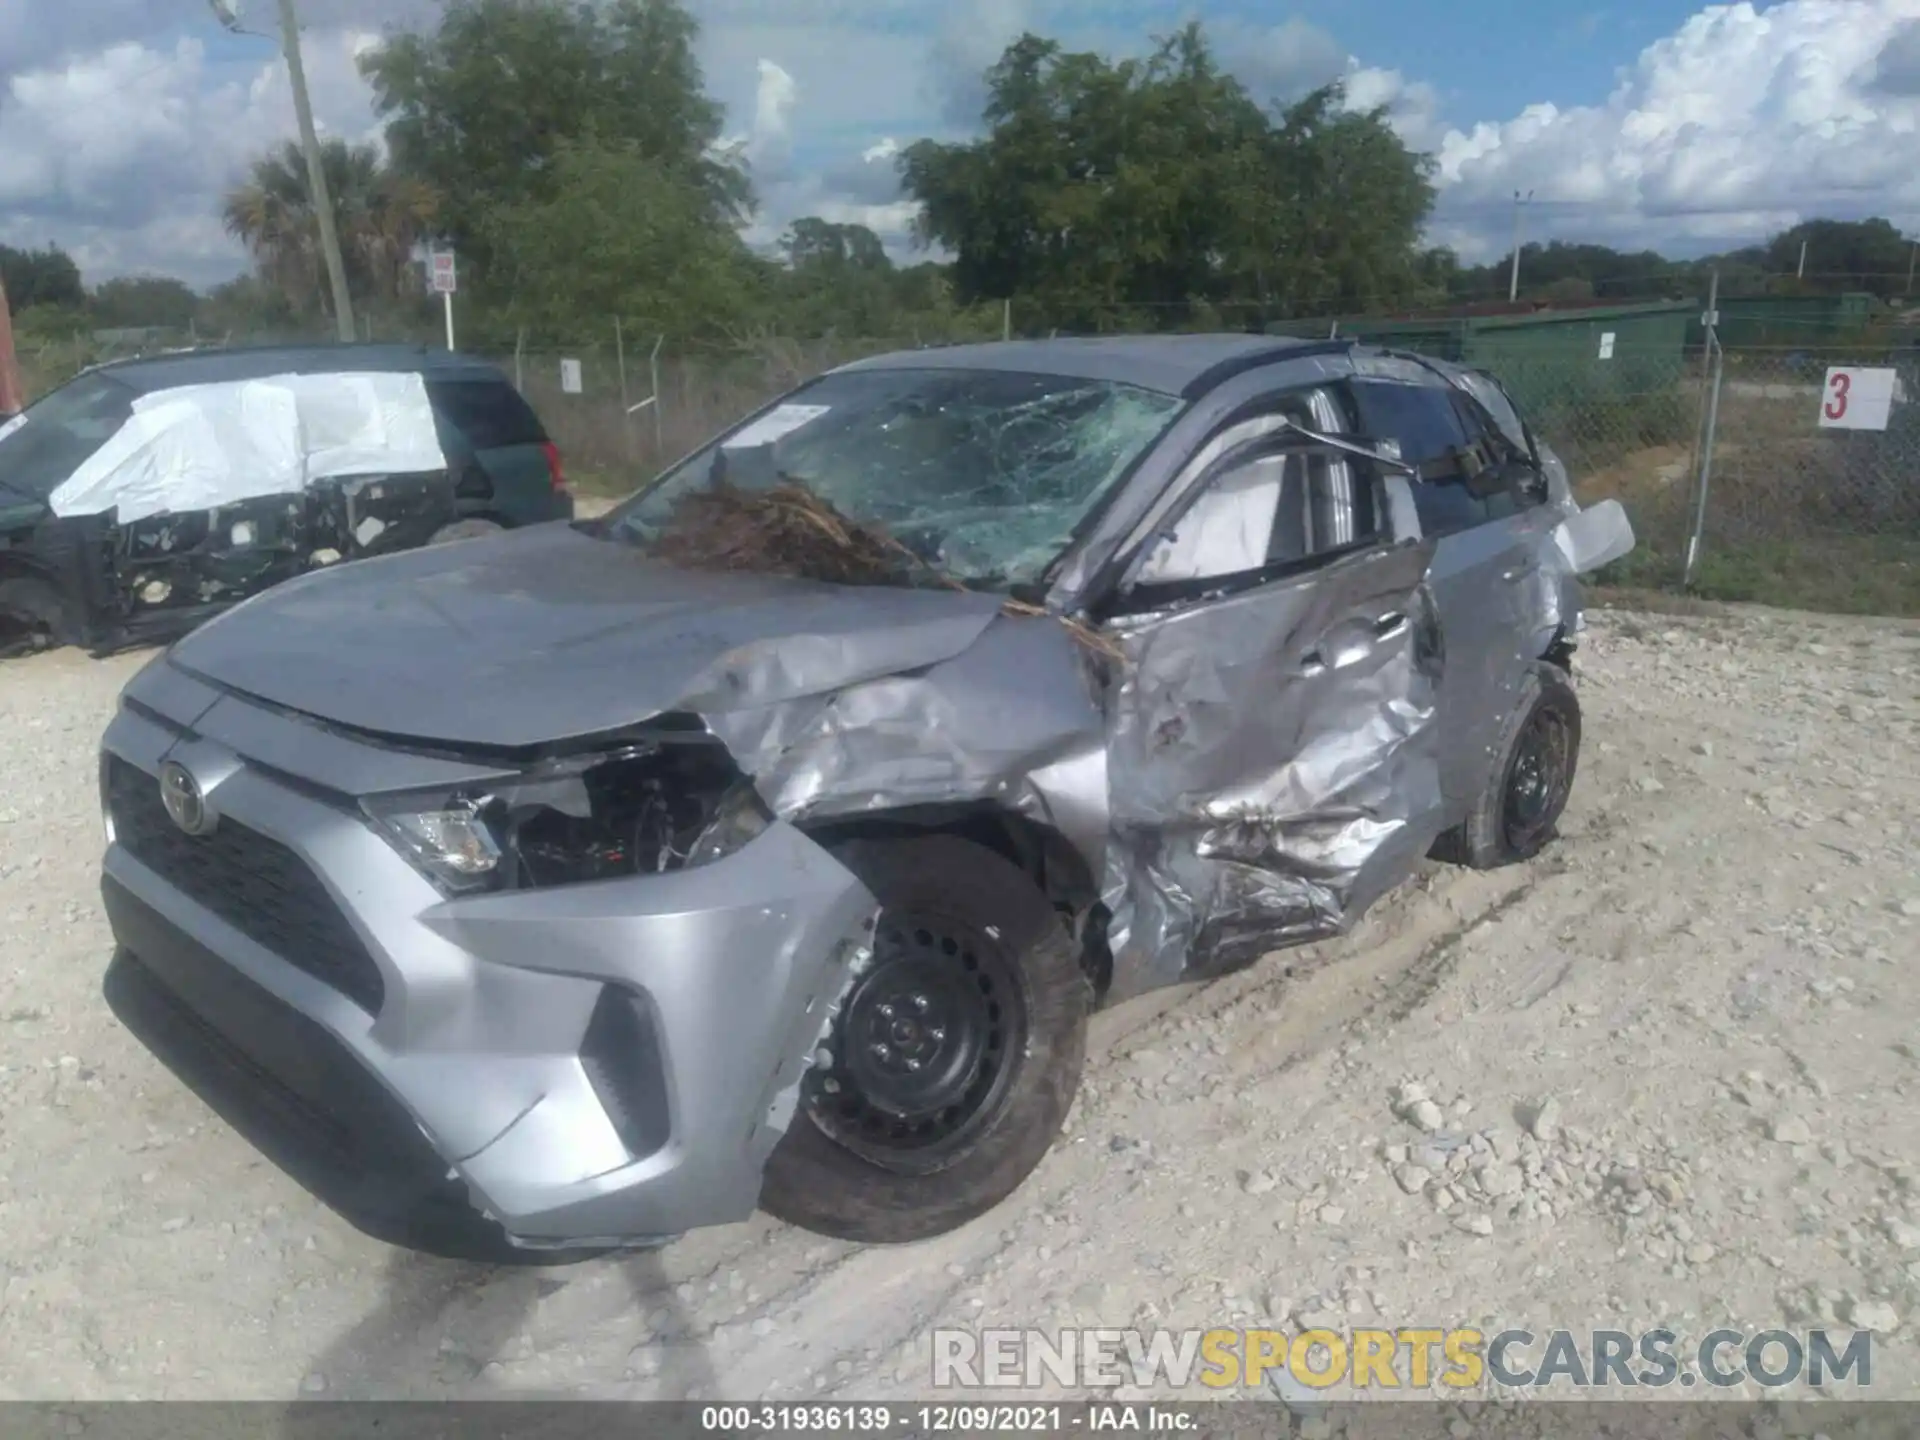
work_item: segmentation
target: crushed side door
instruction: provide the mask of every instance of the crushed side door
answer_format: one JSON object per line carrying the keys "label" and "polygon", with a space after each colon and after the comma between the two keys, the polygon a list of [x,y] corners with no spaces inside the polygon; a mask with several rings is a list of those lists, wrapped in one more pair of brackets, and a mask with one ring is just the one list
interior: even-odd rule
{"label": "crushed side door", "polygon": [[1114,963],[1111,999],[1239,968],[1273,950],[1338,934],[1411,873],[1443,828],[1437,699],[1443,655],[1437,612],[1427,582],[1431,543],[1391,539],[1391,525],[1377,543],[1356,543],[1298,573],[1108,622],[1125,655],[1106,707],[1111,822],[1103,891]]}

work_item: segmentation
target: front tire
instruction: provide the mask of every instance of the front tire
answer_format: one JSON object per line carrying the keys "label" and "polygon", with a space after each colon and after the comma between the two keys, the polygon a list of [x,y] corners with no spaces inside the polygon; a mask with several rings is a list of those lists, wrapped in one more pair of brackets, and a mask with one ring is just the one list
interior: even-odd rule
{"label": "front tire", "polygon": [[1581,737],[1581,709],[1571,679],[1564,670],[1547,662],[1536,662],[1529,670],[1494,753],[1497,758],[1484,791],[1465,822],[1442,836],[1433,851],[1434,858],[1484,870],[1532,859],[1557,836],[1557,825],[1568,801],[1575,778]]}
{"label": "front tire", "polygon": [[1051,1147],[1071,1106],[1083,1067],[1090,989],[1075,944],[1049,899],[1021,869],[991,849],[939,835],[906,840],[850,842],[834,852],[882,904],[872,962],[849,986],[824,1047],[832,1058],[803,1078],[801,1103],[767,1164],[760,1208],[779,1218],[820,1234],[866,1243],[905,1243],[946,1233],[993,1209],[1021,1185]]}
{"label": "front tire", "polygon": [[33,653],[74,643],[78,638],[69,609],[58,590],[50,583],[31,576],[0,579],[0,657]]}

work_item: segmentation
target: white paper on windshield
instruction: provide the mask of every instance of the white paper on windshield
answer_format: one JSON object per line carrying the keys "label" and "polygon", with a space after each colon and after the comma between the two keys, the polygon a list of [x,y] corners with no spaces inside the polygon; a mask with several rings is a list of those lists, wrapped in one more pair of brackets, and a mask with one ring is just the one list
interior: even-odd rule
{"label": "white paper on windshield", "polygon": [[23,427],[27,422],[27,415],[22,413],[0,424],[0,441],[4,441],[8,437]]}
{"label": "white paper on windshield", "polygon": [[773,443],[827,413],[830,406],[799,404],[781,404],[724,441],[723,449],[750,448]]}
{"label": "white paper on windshield", "polygon": [[430,473],[447,469],[423,380],[418,374],[373,372],[275,376],[252,380],[175,388],[136,398],[129,420],[49,497],[50,508],[61,517],[116,511],[121,524],[160,514],[200,511],[250,498],[297,493],[318,480],[353,475]]}

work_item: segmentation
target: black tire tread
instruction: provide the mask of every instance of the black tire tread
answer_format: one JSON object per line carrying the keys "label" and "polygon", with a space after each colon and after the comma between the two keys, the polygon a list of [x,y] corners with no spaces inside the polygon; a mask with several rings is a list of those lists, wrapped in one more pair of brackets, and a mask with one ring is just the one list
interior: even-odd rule
{"label": "black tire tread", "polygon": [[[0,579],[0,614],[29,617],[45,626],[52,646],[57,647],[73,643],[77,637],[67,605],[57,589],[51,582],[32,576],[15,575]],[[0,644],[6,643],[5,631],[0,631]]]}
{"label": "black tire tread", "polygon": [[1480,797],[1463,823],[1442,835],[1431,851],[1432,858],[1478,870],[1492,870],[1531,859],[1556,837],[1551,825],[1524,852],[1516,850],[1506,842],[1503,814],[1507,773],[1517,741],[1531,716],[1543,705],[1556,705],[1566,714],[1571,731],[1570,769],[1576,769],[1581,735],[1581,709],[1570,674],[1548,661],[1534,662],[1526,674],[1494,752],[1497,758]]}
{"label": "black tire tread", "polygon": [[934,835],[908,840],[850,842],[833,852],[887,906],[935,907],[997,927],[1017,955],[1027,991],[1028,1041],[1011,1091],[991,1127],[947,1165],[931,1174],[899,1174],[868,1162],[830,1139],[801,1108],[766,1166],[760,1207],[771,1215],[819,1234],[864,1243],[906,1243],[946,1233],[990,1211],[1015,1191],[1041,1161],[1059,1134],[1077,1090],[1084,1059],[1091,991],[1072,937],[1046,896],[1018,866],[983,846],[956,837]]}

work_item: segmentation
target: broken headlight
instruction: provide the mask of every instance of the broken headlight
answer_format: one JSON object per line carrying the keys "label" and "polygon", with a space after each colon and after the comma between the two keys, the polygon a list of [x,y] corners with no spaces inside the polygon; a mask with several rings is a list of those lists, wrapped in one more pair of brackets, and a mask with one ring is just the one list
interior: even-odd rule
{"label": "broken headlight", "polygon": [[364,802],[365,811],[386,839],[442,889],[457,894],[546,887],[636,875],[665,873],[718,860],[741,848],[764,830],[772,818],[748,780],[741,776],[722,746],[709,743],[640,744],[605,753],[552,762],[494,787],[381,796]]}

